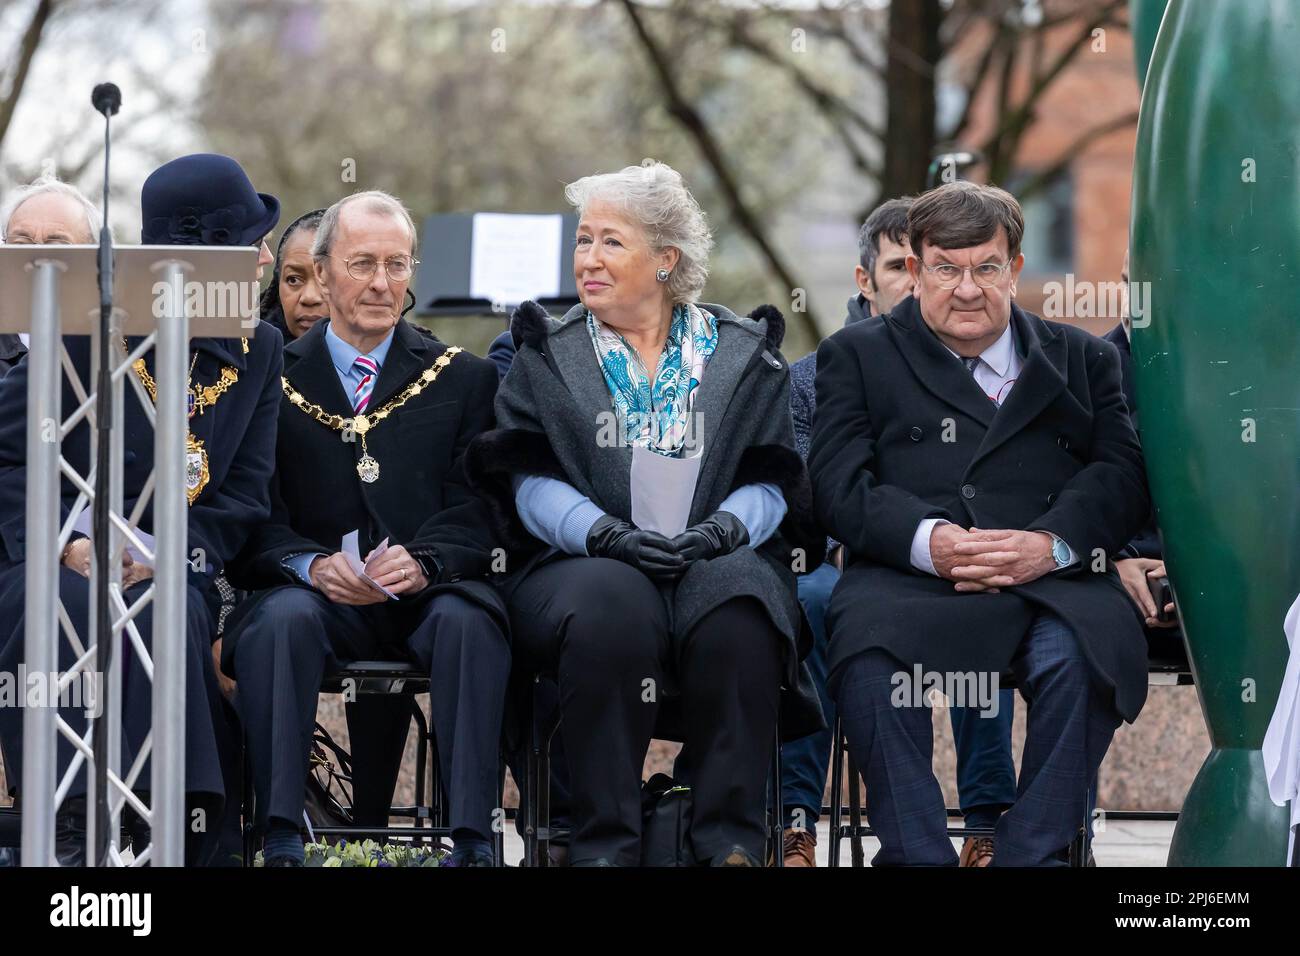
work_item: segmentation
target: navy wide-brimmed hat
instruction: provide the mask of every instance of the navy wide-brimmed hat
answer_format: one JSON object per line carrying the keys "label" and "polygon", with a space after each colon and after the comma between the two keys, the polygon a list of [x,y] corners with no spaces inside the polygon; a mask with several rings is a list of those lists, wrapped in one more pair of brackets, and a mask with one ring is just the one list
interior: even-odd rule
{"label": "navy wide-brimmed hat", "polygon": [[274,196],[257,192],[240,165],[229,157],[217,154],[192,154],[168,162],[149,175],[142,188],[142,244],[239,246],[255,244],[270,232],[279,220],[280,204]]}

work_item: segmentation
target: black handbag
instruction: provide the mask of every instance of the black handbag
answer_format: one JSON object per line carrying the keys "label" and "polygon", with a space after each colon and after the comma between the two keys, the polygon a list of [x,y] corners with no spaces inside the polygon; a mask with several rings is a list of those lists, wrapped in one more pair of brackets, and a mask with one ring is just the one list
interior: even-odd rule
{"label": "black handbag", "polygon": [[672,778],[665,774],[656,774],[643,784],[642,793],[643,822],[642,827],[642,867],[685,867],[697,865],[698,861],[689,837],[692,808],[692,793],[688,786],[675,784]]}
{"label": "black handbag", "polygon": [[[350,756],[329,734],[321,725],[317,722],[313,739],[305,790],[305,812],[309,827],[351,827],[354,823],[351,807],[352,799],[352,772]],[[328,838],[323,842],[334,842],[337,838]]]}

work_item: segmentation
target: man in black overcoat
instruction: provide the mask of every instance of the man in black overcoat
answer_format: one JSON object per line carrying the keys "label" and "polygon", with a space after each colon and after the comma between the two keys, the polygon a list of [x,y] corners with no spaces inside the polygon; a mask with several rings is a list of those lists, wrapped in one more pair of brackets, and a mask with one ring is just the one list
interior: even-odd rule
{"label": "man in black overcoat", "polygon": [[957,181],[923,195],[909,212],[910,269],[917,289],[878,323],[855,323],[828,338],[818,350],[817,407],[809,462],[819,519],[851,555],[829,609],[831,683],[849,742],[866,779],[869,817],[882,842],[875,864],[956,864],[946,830],[945,801],[931,770],[932,734],[925,693],[937,687],[957,703],[996,711],[998,674],[1010,670],[1029,705],[1028,732],[1015,804],[997,824],[993,865],[1056,865],[1086,816],[1086,793],[1120,720],[1134,720],[1146,697],[1146,649],[1141,622],[1108,559],[1139,530],[1150,508],[1140,450],[1121,391],[1120,363],[1114,346],[1073,327],[1044,321],[1014,305],[1024,219],[1014,197],[996,188]]}
{"label": "man in black overcoat", "polygon": [[[370,191],[345,198],[325,212],[312,252],[330,314],[287,348],[270,522],[249,542],[234,582],[257,592],[228,622],[222,666],[234,678],[251,760],[258,822],[268,865],[300,865],[304,854],[299,829],[319,689],[326,672],[349,660],[411,658],[430,675],[433,725],[455,842],[454,865],[491,865],[492,813],[497,804],[499,738],[510,658],[503,605],[486,577],[492,569],[493,545],[485,508],[465,484],[461,458],[471,438],[492,427],[497,374],[493,364],[424,334],[399,316],[414,265],[415,229],[403,205],[391,196]],[[356,530],[361,560],[386,540],[388,549],[368,563],[364,576],[353,569],[341,549],[344,536]]]}

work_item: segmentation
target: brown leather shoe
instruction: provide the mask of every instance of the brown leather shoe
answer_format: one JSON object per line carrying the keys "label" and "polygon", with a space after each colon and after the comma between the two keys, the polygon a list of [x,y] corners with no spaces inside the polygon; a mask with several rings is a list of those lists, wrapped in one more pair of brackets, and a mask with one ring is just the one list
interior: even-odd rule
{"label": "brown leather shoe", "polygon": [[989,837],[967,837],[964,842],[959,859],[959,867],[988,867],[993,859],[994,851],[994,840]]}
{"label": "brown leather shoe", "polygon": [[783,866],[790,867],[811,868],[816,867],[816,836],[815,831],[806,829],[786,829],[783,835]]}

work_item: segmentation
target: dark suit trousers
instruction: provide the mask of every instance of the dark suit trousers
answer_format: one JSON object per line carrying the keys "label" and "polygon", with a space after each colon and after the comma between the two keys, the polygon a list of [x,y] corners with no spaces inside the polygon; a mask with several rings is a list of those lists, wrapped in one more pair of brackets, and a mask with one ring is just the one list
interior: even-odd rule
{"label": "dark suit trousers", "polygon": [[671,679],[680,698],[685,744],[677,771],[685,768],[694,795],[690,837],[697,859],[706,860],[738,844],[761,859],[765,838],[766,787],[778,709],[784,640],[757,603],[745,598],[724,602],[677,642],[670,636],[664,600],[652,580],[626,564],[606,558],[572,557],[549,562],[528,575],[511,596],[510,611],[518,666],[558,677],[561,730],[568,764],[574,829],[569,856],[573,863],[604,858],[618,865],[639,865],[642,810],[640,784],[647,747],[654,731],[666,678]]}
{"label": "dark suit trousers", "polygon": [[[1027,736],[1015,804],[996,824],[994,866],[1064,866],[1064,852],[1087,814],[1087,793],[1120,720],[1111,703],[1098,693],[1073,631],[1057,616],[1040,612],[1010,664],[1028,708]],[[932,770],[932,721],[930,708],[893,704],[897,672],[911,673],[888,654],[874,649],[849,660],[840,684],[838,702],[849,746],[864,774],[868,818],[882,843],[872,865],[954,865],[958,859],[946,834],[946,812],[942,793]]]}
{"label": "dark suit trousers", "polygon": [[235,655],[238,704],[245,727],[256,798],[257,822],[264,827],[270,817],[298,825],[302,819],[305,783],[320,686],[325,675],[340,664],[354,660],[409,656],[430,674],[432,726],[438,745],[439,767],[448,799],[450,827],[490,837],[493,809],[498,806],[498,758],[503,708],[510,667],[510,651],[506,636],[485,610],[458,595],[443,593],[421,602],[393,602],[359,607],[333,604],[315,590],[289,585],[266,596],[245,625]]}

